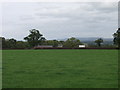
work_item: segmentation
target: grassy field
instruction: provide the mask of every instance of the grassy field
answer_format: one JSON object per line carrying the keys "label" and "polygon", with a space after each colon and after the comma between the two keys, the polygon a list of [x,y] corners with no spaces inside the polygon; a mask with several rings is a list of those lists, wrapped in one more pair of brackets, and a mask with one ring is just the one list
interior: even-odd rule
{"label": "grassy field", "polygon": [[118,67],[118,51],[116,50],[3,50],[3,88],[117,88],[118,86],[118,73],[117,75]]}
{"label": "grassy field", "polygon": [[0,50],[0,89],[2,89],[2,50]]}

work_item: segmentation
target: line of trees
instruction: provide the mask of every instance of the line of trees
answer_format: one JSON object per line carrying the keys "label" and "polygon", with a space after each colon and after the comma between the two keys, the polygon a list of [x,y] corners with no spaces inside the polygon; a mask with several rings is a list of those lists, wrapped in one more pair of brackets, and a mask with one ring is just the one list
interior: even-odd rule
{"label": "line of trees", "polygon": [[1,39],[2,43],[2,48],[5,49],[12,49],[16,48],[27,49],[32,48],[39,45],[52,45],[54,47],[59,47],[57,46],[61,45],[66,48],[72,48],[79,47],[80,44],[82,44],[79,39],[73,38],[75,37],[69,38],[69,39],[65,41],[51,40],[46,40],[44,36],[43,38],[43,35],[38,31],[40,30],[33,29],[31,30],[30,31],[30,32],[28,36],[24,37],[24,40],[26,41],[18,41],[15,39],[14,38],[10,39],[6,39],[3,37],[1,37],[2,41]]}
{"label": "line of trees", "polygon": [[119,30],[115,31],[117,32],[113,34],[114,39],[113,40],[114,44],[118,46],[119,50],[120,48],[120,28],[117,29]]}
{"label": "line of trees", "polygon": [[[4,37],[0,37],[0,41],[2,41],[2,48],[5,49],[11,49],[16,48],[27,49],[32,48],[39,45],[52,45],[54,47],[59,47],[57,46],[61,45],[66,48],[76,48],[83,44],[80,40],[73,37],[70,38],[65,41],[51,40],[46,40],[44,36],[43,38],[43,35],[38,31],[40,30],[33,29],[31,30],[30,31],[29,35],[28,35],[25,37],[24,38],[25,41],[17,41],[17,40],[13,38],[9,39],[5,39]],[[116,46],[120,48],[120,28],[118,28],[118,30],[113,34],[114,40],[113,38],[114,45],[118,45]],[[102,38],[99,38],[93,42],[97,43],[96,44],[96,45],[93,46],[95,47],[101,47],[102,43],[104,42]],[[89,47],[92,47],[90,44]]]}
{"label": "line of trees", "polygon": [[79,39],[73,38],[75,37],[69,38],[69,39],[65,41],[51,40],[46,40],[44,36],[43,38],[43,35],[38,31],[40,30],[33,29],[31,31],[30,29],[30,34],[23,39],[26,40],[29,44],[31,48],[39,45],[52,45],[54,47],[58,47],[58,45],[63,45],[63,47],[72,48],[79,47],[80,44],[82,44]]}
{"label": "line of trees", "polygon": [[101,43],[103,43],[103,39],[102,38],[98,38],[100,39],[95,40],[95,43],[100,47],[101,47]]}
{"label": "line of trees", "polygon": [[[117,46],[120,50],[120,28],[116,29],[118,30],[113,34],[114,39],[113,40],[114,45],[113,45],[109,47],[114,47]],[[102,38],[100,38],[94,41],[97,45],[99,47],[101,47],[101,44],[104,42]],[[110,46],[106,46],[108,47]]]}
{"label": "line of trees", "polygon": [[29,44],[27,43],[29,42],[20,41],[16,41],[18,40],[11,38],[13,39],[6,39],[3,37],[0,38],[2,42],[2,47],[3,49],[7,49],[20,48],[30,48]]}

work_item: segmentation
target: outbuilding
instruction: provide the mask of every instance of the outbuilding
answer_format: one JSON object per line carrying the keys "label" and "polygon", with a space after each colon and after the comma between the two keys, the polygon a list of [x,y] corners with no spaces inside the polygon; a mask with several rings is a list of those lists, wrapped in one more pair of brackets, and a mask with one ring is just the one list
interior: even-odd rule
{"label": "outbuilding", "polygon": [[79,48],[85,48],[87,46],[83,45],[79,45]]}

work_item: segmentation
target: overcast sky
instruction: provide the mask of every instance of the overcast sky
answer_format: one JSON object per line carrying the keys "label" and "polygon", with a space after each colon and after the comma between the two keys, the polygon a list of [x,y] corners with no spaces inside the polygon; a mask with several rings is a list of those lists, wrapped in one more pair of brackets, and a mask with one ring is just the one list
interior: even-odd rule
{"label": "overcast sky", "polygon": [[14,2],[10,3],[6,3],[2,4],[2,36],[4,36],[6,38],[14,38],[18,40],[23,40],[23,38],[29,34],[29,30],[34,29],[38,29],[44,35],[46,39],[60,39],[72,37],[97,37],[112,38],[112,34],[115,32],[118,27],[118,3],[116,2],[73,2],[61,2],[57,3],[53,2],[25,2],[21,2],[17,3]]}

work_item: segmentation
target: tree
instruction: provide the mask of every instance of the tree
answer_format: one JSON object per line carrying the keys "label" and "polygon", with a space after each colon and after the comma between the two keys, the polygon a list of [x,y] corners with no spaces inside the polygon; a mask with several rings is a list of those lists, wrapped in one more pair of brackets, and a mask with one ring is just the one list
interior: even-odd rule
{"label": "tree", "polygon": [[45,40],[47,41],[43,42],[43,45],[52,45],[54,47],[58,47],[58,44],[61,43],[57,40]]}
{"label": "tree", "polygon": [[16,44],[17,40],[16,40],[12,38],[13,39],[9,39],[8,42],[9,48],[16,48]]}
{"label": "tree", "polygon": [[18,48],[25,49],[30,47],[28,43],[29,42],[17,41],[16,44],[16,48],[20,49]]}
{"label": "tree", "polygon": [[56,40],[53,40],[53,47],[58,47],[58,43],[60,43]]}
{"label": "tree", "polygon": [[59,43],[63,45],[65,41],[59,41]]}
{"label": "tree", "polygon": [[5,48],[6,46],[5,38],[4,37],[0,37],[2,38],[2,48]]}
{"label": "tree", "polygon": [[15,38],[9,39],[5,39],[3,36],[2,38],[2,47],[3,49],[8,48],[16,48],[16,44],[17,40],[13,39]]}
{"label": "tree", "polygon": [[2,37],[0,37],[0,49],[2,49]]}
{"label": "tree", "polygon": [[80,44],[82,44],[79,39],[77,39],[73,37],[68,39],[64,42],[63,47],[68,48],[78,48]]}
{"label": "tree", "polygon": [[100,39],[95,40],[95,43],[100,47],[101,47],[101,43],[103,43],[103,39],[102,38],[98,38]]}
{"label": "tree", "polygon": [[44,41],[45,41],[45,38],[41,36],[44,36],[38,31],[40,30],[33,29],[29,31],[31,32],[30,33],[26,38],[25,36],[24,40],[27,40],[30,46],[32,47],[36,46],[40,44]]}
{"label": "tree", "polygon": [[114,44],[119,46],[118,47],[120,50],[120,28],[117,29],[119,30],[115,31],[117,32],[113,34],[114,39],[113,40]]}

